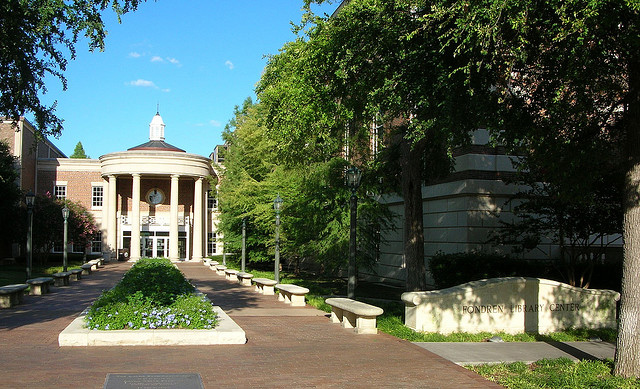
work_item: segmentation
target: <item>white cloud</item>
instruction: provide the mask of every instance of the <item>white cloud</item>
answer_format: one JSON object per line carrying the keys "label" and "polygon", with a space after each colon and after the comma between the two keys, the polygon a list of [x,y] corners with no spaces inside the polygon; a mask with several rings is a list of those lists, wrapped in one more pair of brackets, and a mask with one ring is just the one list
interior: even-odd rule
{"label": "white cloud", "polygon": [[175,65],[180,65],[180,61],[176,59],[171,57],[167,57],[166,60],[171,63]]}
{"label": "white cloud", "polygon": [[221,127],[221,123],[219,121],[215,120],[210,120],[209,123],[211,126],[216,127]]}
{"label": "white cloud", "polygon": [[171,91],[169,88],[163,88],[165,89],[161,89],[161,91],[167,93]]}
{"label": "white cloud", "polygon": [[226,66],[231,70],[235,69],[234,68],[234,64],[229,60],[228,60],[226,61],[225,62],[225,66]]}
{"label": "white cloud", "polygon": [[141,56],[141,54],[137,52],[131,52],[130,54],[129,52],[129,57],[136,58],[142,57]]}
{"label": "white cloud", "polygon": [[159,56],[153,56],[150,61],[153,62],[164,62],[163,58]]}
{"label": "white cloud", "polygon": [[146,80],[142,79],[138,79],[138,80],[131,81],[127,83],[127,85],[139,87],[150,87],[157,88],[153,81]]}

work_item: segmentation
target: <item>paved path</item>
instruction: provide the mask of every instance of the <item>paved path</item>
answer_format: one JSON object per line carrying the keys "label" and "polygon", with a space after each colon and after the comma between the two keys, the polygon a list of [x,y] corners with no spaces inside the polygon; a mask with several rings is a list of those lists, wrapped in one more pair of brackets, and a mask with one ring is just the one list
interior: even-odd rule
{"label": "paved path", "polygon": [[178,266],[194,284],[227,312],[246,331],[248,342],[244,345],[128,347],[58,347],[57,335],[104,290],[113,286],[131,265],[127,263],[111,263],[71,286],[55,288],[53,293],[43,296],[25,296],[25,302],[17,307],[0,311],[0,388],[47,387],[70,388],[102,388],[108,373],[199,373],[206,388],[241,388],[259,386],[336,388],[342,387],[417,388],[495,388],[499,386],[418,346],[385,334],[359,335],[330,323],[324,313],[308,307],[293,308],[276,301],[274,297],[258,295],[248,287],[226,281],[202,265],[195,263],[183,263]]}
{"label": "paved path", "polygon": [[597,342],[516,342],[494,343],[487,342],[479,343],[451,343],[443,342],[415,343],[415,344],[441,356],[446,359],[463,366],[480,364],[504,362],[510,363],[519,361],[527,363],[532,363],[541,359],[568,358],[575,361],[580,360],[613,359],[615,352],[615,344],[599,341]]}

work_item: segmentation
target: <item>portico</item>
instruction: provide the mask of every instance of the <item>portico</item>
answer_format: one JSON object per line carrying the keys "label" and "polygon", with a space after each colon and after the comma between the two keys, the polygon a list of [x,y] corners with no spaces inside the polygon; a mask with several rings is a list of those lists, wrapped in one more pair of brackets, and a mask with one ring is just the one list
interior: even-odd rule
{"label": "portico", "polygon": [[164,142],[164,123],[157,113],[150,125],[150,141],[123,152],[110,153],[99,157],[107,197],[104,211],[108,251],[113,259],[120,249],[127,249],[131,260],[135,261],[143,257],[167,257],[172,260],[201,260],[205,251],[206,221],[206,210],[208,178],[214,175],[209,159],[200,155],[190,154]]}

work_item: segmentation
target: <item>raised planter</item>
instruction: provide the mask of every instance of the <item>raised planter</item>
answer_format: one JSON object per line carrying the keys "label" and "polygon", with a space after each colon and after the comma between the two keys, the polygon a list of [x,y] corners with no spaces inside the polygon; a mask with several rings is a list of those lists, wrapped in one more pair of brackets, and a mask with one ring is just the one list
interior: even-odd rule
{"label": "raised planter", "polygon": [[218,324],[215,329],[200,329],[196,330],[182,329],[111,330],[91,330],[85,327],[85,320],[86,310],[59,334],[58,341],[60,347],[113,346],[149,346],[172,345],[205,345],[228,344],[246,344],[246,336],[244,330],[239,326],[218,306],[213,306],[214,311],[218,314]]}

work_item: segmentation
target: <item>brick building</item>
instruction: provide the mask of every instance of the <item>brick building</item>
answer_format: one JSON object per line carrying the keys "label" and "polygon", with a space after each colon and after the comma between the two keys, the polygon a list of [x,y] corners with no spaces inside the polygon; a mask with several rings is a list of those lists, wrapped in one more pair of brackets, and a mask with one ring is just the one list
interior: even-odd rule
{"label": "brick building", "polygon": [[[209,158],[188,153],[164,141],[165,125],[160,115],[156,113],[149,126],[149,142],[131,148],[125,151],[106,154],[96,159],[69,159],[47,139],[35,141],[35,128],[23,117],[16,123],[4,120],[0,125],[0,140],[7,142],[13,155],[17,158],[16,167],[20,173],[19,182],[21,189],[43,195],[49,193],[58,198],[80,203],[92,213],[100,231],[90,248],[92,253],[101,253],[109,259],[120,255],[136,260],[142,257],[165,257],[175,260],[198,260],[221,250],[221,242],[217,233],[217,204],[211,183],[217,184],[218,179]],[[71,251],[81,251],[85,249],[70,247]]]}

